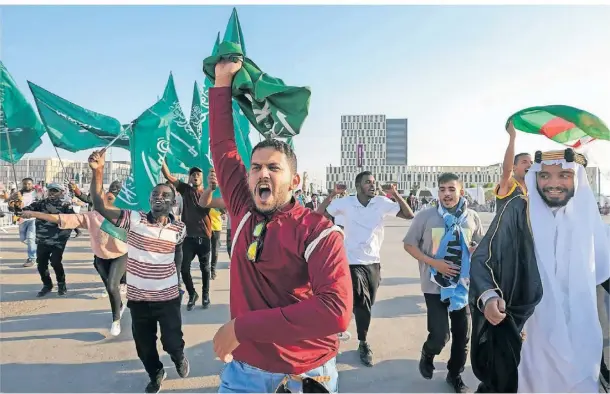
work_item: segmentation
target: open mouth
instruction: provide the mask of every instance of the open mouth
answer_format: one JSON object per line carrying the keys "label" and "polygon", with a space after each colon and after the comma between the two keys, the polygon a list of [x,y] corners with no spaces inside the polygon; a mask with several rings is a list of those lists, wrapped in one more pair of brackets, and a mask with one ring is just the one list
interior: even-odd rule
{"label": "open mouth", "polygon": [[556,197],[560,196],[565,192],[562,190],[548,190],[547,192],[549,196]]}
{"label": "open mouth", "polygon": [[266,202],[270,199],[271,195],[271,186],[268,184],[259,184],[257,188],[257,193],[261,201],[261,202],[265,203]]}

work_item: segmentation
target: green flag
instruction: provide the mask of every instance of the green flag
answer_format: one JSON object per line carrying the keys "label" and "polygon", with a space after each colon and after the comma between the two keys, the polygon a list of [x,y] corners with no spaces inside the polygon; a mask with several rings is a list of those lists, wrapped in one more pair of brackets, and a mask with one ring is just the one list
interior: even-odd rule
{"label": "green flag", "polygon": [[149,198],[153,188],[160,182],[161,166],[166,154],[169,150],[170,129],[174,114],[170,103],[162,99],[148,109],[133,122],[132,132],[130,141],[131,149],[131,174],[124,184],[116,200],[116,206],[123,209],[137,210],[146,212],[150,210]]}
{"label": "green flag", "polygon": [[167,156],[167,163],[169,170],[173,173],[177,173],[188,174],[190,167],[201,167],[200,147],[199,149],[201,134],[196,133],[191,127],[182,110],[178,99],[174,83],[173,75],[170,73],[169,79],[166,86],[162,99],[169,103],[173,116],[170,128],[170,155]]}
{"label": "green flag", "polygon": [[294,143],[293,141],[293,137],[290,137],[286,139],[286,143],[291,147],[294,152],[295,149]]}
{"label": "green flag", "polygon": [[35,111],[17,87],[14,80],[2,62],[0,62],[0,159],[10,163],[17,163],[25,154],[33,152],[41,143],[41,137],[45,131],[44,127],[38,118]]}
{"label": "green flag", "polygon": [[122,131],[121,124],[117,119],[85,109],[42,88],[31,82],[28,83],[43,123],[53,144],[57,147],[73,152],[99,147],[104,147]]}
{"label": "green flag", "polygon": [[222,59],[243,59],[243,65],[239,72],[235,75],[232,86],[232,94],[245,115],[256,129],[267,138],[290,137],[299,133],[306,117],[307,117],[311,92],[309,88],[287,86],[281,79],[270,76],[262,71],[250,58],[245,55],[242,35],[235,9],[225,33],[225,39],[220,44],[217,52],[204,60],[203,71],[211,81],[215,81],[215,65]]}
{"label": "green flag", "polygon": [[551,105],[547,106],[530,107],[513,114],[506,122],[512,121],[515,129],[534,134],[540,134],[552,140],[562,144],[577,148],[595,139],[606,140],[610,140],[610,130],[602,120],[596,116],[584,110],[569,106],[563,105]]}

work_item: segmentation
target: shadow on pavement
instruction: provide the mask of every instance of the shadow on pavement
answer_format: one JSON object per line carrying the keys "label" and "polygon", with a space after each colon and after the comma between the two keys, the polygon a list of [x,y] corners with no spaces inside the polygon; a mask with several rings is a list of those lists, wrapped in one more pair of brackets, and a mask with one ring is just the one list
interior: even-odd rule
{"label": "shadow on pavement", "polygon": [[421,283],[419,278],[405,277],[395,277],[383,278],[382,276],[381,286],[393,286],[404,285],[417,284]]}
{"label": "shadow on pavement", "polygon": [[75,333],[59,334],[35,335],[28,336],[12,337],[6,337],[2,338],[2,342],[28,341],[33,340],[60,339],[73,340],[83,342],[97,342],[107,338],[99,332],[73,332]]}
{"label": "shadow on pavement", "polygon": [[[358,365],[355,369],[343,370],[339,373],[339,392],[359,392],[363,393],[382,392],[404,393],[409,392],[413,393],[428,392],[445,392],[449,393],[455,391],[445,381],[447,371],[445,365],[439,362],[435,362],[436,370],[432,380],[428,381],[421,377],[418,367],[419,360],[402,359],[382,361],[369,368],[360,364],[357,351],[347,351],[338,357],[338,364]],[[468,366],[464,376],[465,383],[475,390],[479,382],[468,378],[473,374]]]}
{"label": "shadow on pavement", "polygon": [[406,296],[401,296],[383,300],[376,301],[372,309],[372,314],[373,318],[393,318],[411,315],[418,315],[426,312],[424,295],[408,295]]}
{"label": "shadow on pavement", "polygon": [[[73,298],[93,300],[98,299],[104,287],[103,282],[78,283],[70,284],[69,271],[66,271],[67,285],[68,294],[64,297],[57,296],[57,283],[51,268],[51,274],[54,284],[53,291],[42,298],[37,298],[36,295],[42,288],[42,283],[30,284],[2,284],[0,291],[0,302],[9,302],[31,300],[42,300],[66,298],[67,299]],[[35,270],[35,277],[39,280],[39,274]]]}
{"label": "shadow on pavement", "polygon": [[[28,393],[35,392],[60,393],[98,393],[102,392],[111,393],[124,393],[143,392],[149,380],[139,359],[95,363],[62,364],[27,364],[13,363],[3,364],[0,370],[0,391]],[[191,369],[189,378],[217,375],[222,367],[222,363],[214,358],[212,341],[208,341],[186,349],[185,353],[190,362]],[[161,359],[168,375],[165,386],[173,380],[180,379],[170,358],[166,353],[160,351]],[[195,388],[190,392],[217,392],[217,387],[207,389]],[[190,391],[180,389],[175,391],[181,392]],[[161,391],[170,391],[163,387]]]}

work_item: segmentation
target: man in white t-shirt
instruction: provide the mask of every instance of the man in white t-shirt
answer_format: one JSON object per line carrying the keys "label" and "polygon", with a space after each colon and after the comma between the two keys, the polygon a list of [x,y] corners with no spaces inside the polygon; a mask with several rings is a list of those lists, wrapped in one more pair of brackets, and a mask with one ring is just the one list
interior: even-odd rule
{"label": "man in white t-shirt", "polygon": [[407,219],[414,218],[413,213],[406,202],[398,193],[395,185],[391,185],[391,191],[396,203],[384,196],[376,196],[376,184],[375,179],[371,172],[365,171],[356,176],[355,183],[357,195],[333,199],[344,190],[335,188],[318,208],[318,213],[324,213],[333,218],[339,218],[345,234],[345,246],[349,263],[352,280],[354,301],[354,312],[358,334],[360,359],[365,366],[373,366],[372,352],[367,341],[367,335],[371,320],[371,311],[381,279],[380,270],[380,251],[384,236],[384,218],[388,216],[395,216]]}

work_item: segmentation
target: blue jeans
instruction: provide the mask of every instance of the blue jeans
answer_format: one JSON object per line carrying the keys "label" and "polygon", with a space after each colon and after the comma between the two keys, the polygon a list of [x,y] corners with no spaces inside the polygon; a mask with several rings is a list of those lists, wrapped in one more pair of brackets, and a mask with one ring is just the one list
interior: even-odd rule
{"label": "blue jeans", "polygon": [[[218,393],[274,393],[286,375],[281,373],[272,373],[256,368],[245,363],[234,360],[225,366],[220,376],[221,382]],[[322,383],[328,388],[331,393],[338,393],[338,372],[336,366],[336,359],[332,358],[326,364],[300,375],[309,377],[322,376],[328,376],[332,379],[327,383]],[[298,393],[302,392],[301,383],[293,380],[289,380],[288,387],[292,393]]]}
{"label": "blue jeans", "polygon": [[19,225],[19,232],[20,240],[27,245],[27,251],[28,259],[36,260],[36,231],[35,220],[26,220]]}

